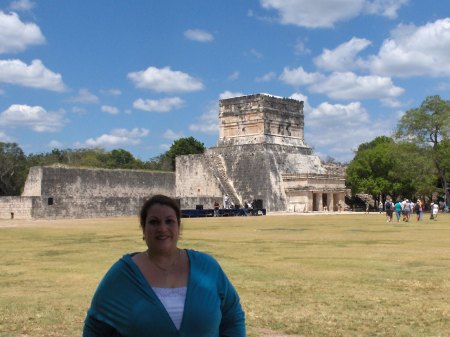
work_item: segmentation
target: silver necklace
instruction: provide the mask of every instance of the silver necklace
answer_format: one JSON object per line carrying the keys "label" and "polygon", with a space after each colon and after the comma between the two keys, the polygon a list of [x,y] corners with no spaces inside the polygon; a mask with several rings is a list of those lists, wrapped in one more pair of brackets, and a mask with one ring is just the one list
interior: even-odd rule
{"label": "silver necklace", "polygon": [[145,252],[151,263],[153,263],[157,268],[166,273],[170,272],[173,268],[177,265],[181,255],[181,250],[178,249],[178,254],[177,256],[171,264],[167,267],[163,267],[154,261],[151,257],[150,251],[148,250]]}

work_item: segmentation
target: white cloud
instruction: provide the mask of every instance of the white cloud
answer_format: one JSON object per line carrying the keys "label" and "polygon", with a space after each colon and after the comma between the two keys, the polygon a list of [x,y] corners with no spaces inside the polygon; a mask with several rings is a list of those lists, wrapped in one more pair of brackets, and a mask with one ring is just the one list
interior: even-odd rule
{"label": "white cloud", "polygon": [[302,67],[295,69],[285,68],[279,80],[295,87],[303,85],[307,85],[310,92],[324,94],[333,99],[350,100],[375,99],[382,99],[396,97],[404,93],[404,89],[394,85],[389,77],[373,76],[359,76],[351,72],[335,72],[327,76],[318,72],[310,73],[306,72]]}
{"label": "white cloud", "polygon": [[392,108],[399,108],[403,106],[404,105],[402,102],[397,99],[393,98],[385,98],[380,100],[383,106],[389,107]]}
{"label": "white cloud", "polygon": [[358,76],[351,72],[339,73],[341,72],[335,72],[325,79],[310,86],[309,91],[316,93],[322,93],[333,99],[359,100],[366,99],[382,99],[388,97],[395,97],[401,95],[404,91],[404,89],[394,85],[389,77],[371,76]]}
{"label": "white cloud", "polygon": [[391,32],[391,37],[383,42],[378,55],[372,57],[367,60],[366,66],[372,73],[384,75],[409,77],[410,76],[432,76],[437,77],[446,76],[450,76],[450,18],[445,18],[417,27],[413,25],[399,25],[396,29]]}
{"label": "white cloud", "polygon": [[380,135],[389,135],[392,131],[389,125],[396,125],[397,115],[388,116],[382,120],[373,120],[366,109],[362,106],[360,102],[353,102],[346,105],[336,104],[332,104],[325,102],[314,108],[308,113],[305,110],[305,139],[308,144],[313,146],[321,153],[326,153],[330,156],[340,161],[348,161],[352,159],[354,155],[353,151],[356,150],[359,144],[369,141]]}
{"label": "white cloud", "polygon": [[330,71],[346,71],[357,68],[357,62],[355,59],[356,55],[372,43],[369,40],[353,37],[350,41],[343,43],[333,50],[325,49],[323,50],[322,54],[314,59],[314,62],[319,68]]}
{"label": "white cloud", "polygon": [[295,44],[294,47],[294,51],[296,55],[305,55],[310,54],[311,50],[306,46],[306,40],[302,40],[298,39]]}
{"label": "white cloud", "polygon": [[13,127],[22,127],[29,128],[36,132],[56,132],[61,130],[68,121],[64,117],[64,113],[60,112],[49,112],[39,106],[32,106],[14,104],[0,114],[0,125],[3,125]]}
{"label": "white cloud", "polygon": [[183,107],[184,102],[181,98],[177,97],[171,97],[169,98],[165,98],[157,100],[145,99],[140,98],[133,102],[133,107],[137,109],[152,112],[166,112]]}
{"label": "white cloud", "polygon": [[104,112],[115,115],[119,113],[119,109],[116,107],[107,105],[103,105],[102,107],[101,105],[101,111]]}
{"label": "white cloud", "polygon": [[187,39],[199,42],[210,42],[214,40],[214,36],[209,32],[204,30],[196,29],[189,29],[184,32],[184,35]]}
{"label": "white cloud", "polygon": [[372,1],[366,1],[366,5],[365,11],[370,14],[376,14],[384,16],[393,19],[397,18],[397,12],[402,6],[407,4],[409,0],[374,0]]}
{"label": "white cloud", "polygon": [[303,27],[312,28],[326,28],[333,27],[336,23],[354,18],[364,13],[382,15],[390,18],[394,18],[399,8],[408,2],[405,0],[334,0],[317,0],[313,1],[307,0],[260,0],[261,6],[266,9],[278,11],[279,21],[283,24],[291,24]]}
{"label": "white cloud", "polygon": [[240,92],[236,92],[226,91],[220,94],[219,95],[219,99],[223,99],[237,97],[244,96],[244,94]]}
{"label": "white cloud", "polygon": [[259,59],[263,59],[264,57],[264,55],[260,52],[257,50],[253,48],[250,50],[250,54],[254,56],[255,58]]}
{"label": "white cloud", "polygon": [[174,130],[169,129],[164,132],[163,137],[167,139],[174,140],[184,137],[183,132],[177,132],[179,133],[172,131]]}
{"label": "white cloud", "polygon": [[106,90],[105,90],[100,91],[104,94],[111,96],[120,96],[122,93],[123,92],[119,89],[108,89]]}
{"label": "white cloud", "polygon": [[[218,110],[218,106],[216,102],[211,102],[209,106],[203,114],[199,118],[195,124],[189,124],[189,130],[193,132],[198,132],[208,134],[214,134],[219,132],[218,118],[219,111]],[[229,98],[227,97],[222,97],[222,93],[220,99]],[[225,95],[232,93],[230,92],[226,92]],[[236,96],[242,96],[240,94]],[[235,97],[233,94],[231,97]]]}
{"label": "white cloud", "polygon": [[72,107],[71,111],[78,114],[83,114],[87,113],[87,110],[84,108],[76,106],[75,106],[73,107]]}
{"label": "white cloud", "polygon": [[132,81],[137,88],[147,89],[159,92],[171,93],[178,92],[186,92],[202,90],[204,87],[201,81],[187,74],[180,71],[174,71],[169,67],[165,67],[160,69],[155,67],[150,67],[143,71],[132,72],[128,74],[128,78]]}
{"label": "white cloud", "polygon": [[[369,115],[366,109],[362,106],[360,102],[352,102],[346,105],[338,104],[332,104],[325,102],[314,108],[308,116],[308,122],[311,127],[324,126],[335,126],[338,124],[344,124],[350,128],[361,125],[365,125],[369,120]],[[322,140],[326,142],[332,140]]]}
{"label": "white cloud", "polygon": [[159,144],[159,148],[164,151],[166,151],[170,149],[171,148],[171,144]]}
{"label": "white cloud", "polygon": [[0,53],[12,53],[24,51],[29,45],[39,45],[45,43],[45,38],[42,34],[39,27],[33,23],[23,23],[20,19],[17,14],[13,12],[9,14],[0,11]]}
{"label": "white cloud", "polygon": [[318,73],[309,73],[304,70],[302,66],[295,69],[291,69],[287,67],[283,69],[283,73],[280,76],[280,80],[290,85],[295,86],[299,86],[312,84],[322,80],[326,77],[322,74]]}
{"label": "white cloud", "polygon": [[55,140],[51,140],[47,145],[47,147],[53,149],[58,148],[62,148],[64,146],[62,142]]}
{"label": "white cloud", "polygon": [[364,0],[336,0],[332,1],[326,0],[317,0],[313,1],[307,0],[260,0],[261,4],[264,8],[277,10],[282,24],[291,24],[311,28],[331,27],[337,22],[349,19],[355,17],[361,12],[364,7]]}
{"label": "white cloud", "polygon": [[28,11],[32,10],[35,6],[35,3],[29,0],[14,0],[10,5],[10,9],[14,11]]}
{"label": "white cloud", "polygon": [[274,72],[269,72],[261,76],[256,78],[255,81],[258,82],[269,82],[276,78],[276,73]]}
{"label": "white cloud", "polygon": [[0,132],[0,141],[3,142],[13,142],[13,139],[10,137],[5,133],[1,131]]}
{"label": "white cloud", "polygon": [[77,96],[72,97],[68,99],[68,101],[77,103],[88,104],[95,104],[99,103],[99,98],[88,90],[88,89],[83,88],[81,89],[80,89]]}
{"label": "white cloud", "polygon": [[140,144],[142,138],[146,137],[149,133],[149,130],[142,128],[133,128],[132,130],[122,129],[117,129],[111,130],[110,134],[104,134],[96,138],[90,138],[85,141],[87,146],[96,147],[111,147],[125,145],[135,145]]}
{"label": "white cloud", "polygon": [[303,111],[305,115],[308,114],[312,113],[312,108],[309,104],[308,99],[308,97],[300,93],[294,93],[289,97],[292,99],[293,99],[304,102]]}
{"label": "white cloud", "polygon": [[240,72],[238,71],[236,71],[234,72],[228,76],[228,80],[233,81],[234,81],[238,79],[239,79],[240,75]]}
{"label": "white cloud", "polygon": [[17,85],[60,92],[65,91],[65,86],[62,80],[62,76],[47,69],[40,60],[33,60],[29,66],[17,59],[13,60],[0,60],[0,82]]}

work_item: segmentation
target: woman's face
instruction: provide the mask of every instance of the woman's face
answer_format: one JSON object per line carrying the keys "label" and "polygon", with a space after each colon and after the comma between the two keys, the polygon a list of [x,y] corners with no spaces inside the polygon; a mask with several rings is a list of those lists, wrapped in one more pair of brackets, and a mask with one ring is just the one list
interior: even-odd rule
{"label": "woman's face", "polygon": [[168,206],[159,204],[155,204],[148,209],[146,219],[144,231],[144,236],[148,247],[151,252],[157,252],[161,253],[168,252],[176,248],[180,230],[179,224],[174,210]]}

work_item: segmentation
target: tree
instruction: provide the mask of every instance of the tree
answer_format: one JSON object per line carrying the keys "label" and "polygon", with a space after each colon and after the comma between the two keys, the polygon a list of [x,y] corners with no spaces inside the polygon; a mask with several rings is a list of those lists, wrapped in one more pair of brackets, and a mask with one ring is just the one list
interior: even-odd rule
{"label": "tree", "polygon": [[166,152],[162,161],[168,160],[170,170],[175,171],[175,158],[180,155],[199,154],[204,153],[205,149],[204,144],[192,137],[187,138],[181,138],[174,141],[170,149]]}
{"label": "tree", "polygon": [[26,179],[27,171],[27,166],[26,157],[20,147],[15,143],[6,143],[0,142],[0,195],[5,196],[14,196],[19,195]]}
{"label": "tree", "polygon": [[384,136],[380,136],[368,143],[364,143],[359,146],[354,158],[349,164],[346,171],[347,177],[347,186],[351,188],[353,194],[362,192],[370,194],[376,199],[381,195],[385,198],[388,195],[395,195],[399,193],[398,186],[390,177],[395,167],[395,156],[394,156],[396,145],[392,138]]}
{"label": "tree", "polygon": [[399,195],[411,198],[420,196],[423,201],[425,196],[429,197],[435,192],[438,180],[435,167],[431,158],[431,150],[421,147],[414,143],[398,143],[395,148],[395,153],[391,154],[395,157],[393,170],[389,173],[389,178],[394,182],[395,190]]}
{"label": "tree", "polygon": [[115,149],[110,152],[108,157],[108,167],[111,168],[129,169],[138,168],[141,166],[138,160],[135,159],[133,155],[129,152],[123,149]]}
{"label": "tree", "polygon": [[429,96],[422,102],[421,107],[407,110],[398,123],[396,133],[396,137],[405,142],[414,142],[420,146],[431,149],[432,159],[438,176],[443,187],[447,203],[449,199],[448,178],[450,170],[449,162],[445,155],[448,154],[448,142],[450,138],[450,101],[446,100],[442,100],[439,96]]}

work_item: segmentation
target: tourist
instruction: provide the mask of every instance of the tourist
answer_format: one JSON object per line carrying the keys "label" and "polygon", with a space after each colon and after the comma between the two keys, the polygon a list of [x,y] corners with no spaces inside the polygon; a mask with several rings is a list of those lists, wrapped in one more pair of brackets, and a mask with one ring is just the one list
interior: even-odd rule
{"label": "tourist", "polygon": [[437,220],[437,218],[439,210],[439,204],[437,203],[432,203],[431,212],[432,210],[432,218],[435,220]]}
{"label": "tourist", "polygon": [[365,204],[365,214],[369,214],[369,203],[366,199]]}
{"label": "tourist", "polygon": [[214,203],[214,217],[218,217],[219,215],[219,208],[220,206],[218,202],[216,200]]}
{"label": "tourist", "polygon": [[388,198],[385,203],[386,221],[387,222],[391,222],[393,217],[394,204],[392,202],[390,198]]}
{"label": "tourist", "polygon": [[125,255],[114,264],[106,274],[96,290],[84,324],[83,337],[123,336],[130,337],[169,337],[182,336],[197,337],[226,336],[241,337],[245,336],[245,318],[237,292],[218,263],[212,256],[190,249],[180,249],[177,245],[180,234],[180,208],[174,200],[163,195],[156,195],[146,201],[140,212],[140,223],[146,245],[145,251]]}
{"label": "tourist", "polygon": [[422,218],[422,213],[423,211],[421,199],[418,199],[415,204],[414,209],[414,210],[416,213],[416,217],[417,221],[420,221]]}
{"label": "tourist", "polygon": [[409,222],[410,215],[411,211],[410,203],[408,199],[405,199],[402,203],[402,207],[403,221],[408,222]]}
{"label": "tourist", "polygon": [[400,220],[400,219],[402,211],[402,204],[400,200],[397,200],[396,204],[395,202],[395,209],[397,221],[398,223]]}
{"label": "tourist", "polygon": [[229,209],[230,207],[229,201],[229,197],[228,194],[225,194],[223,198],[224,202],[223,200],[224,207],[225,209]]}
{"label": "tourist", "polygon": [[383,204],[381,200],[380,201],[378,205],[379,213],[380,215],[383,211]]}

